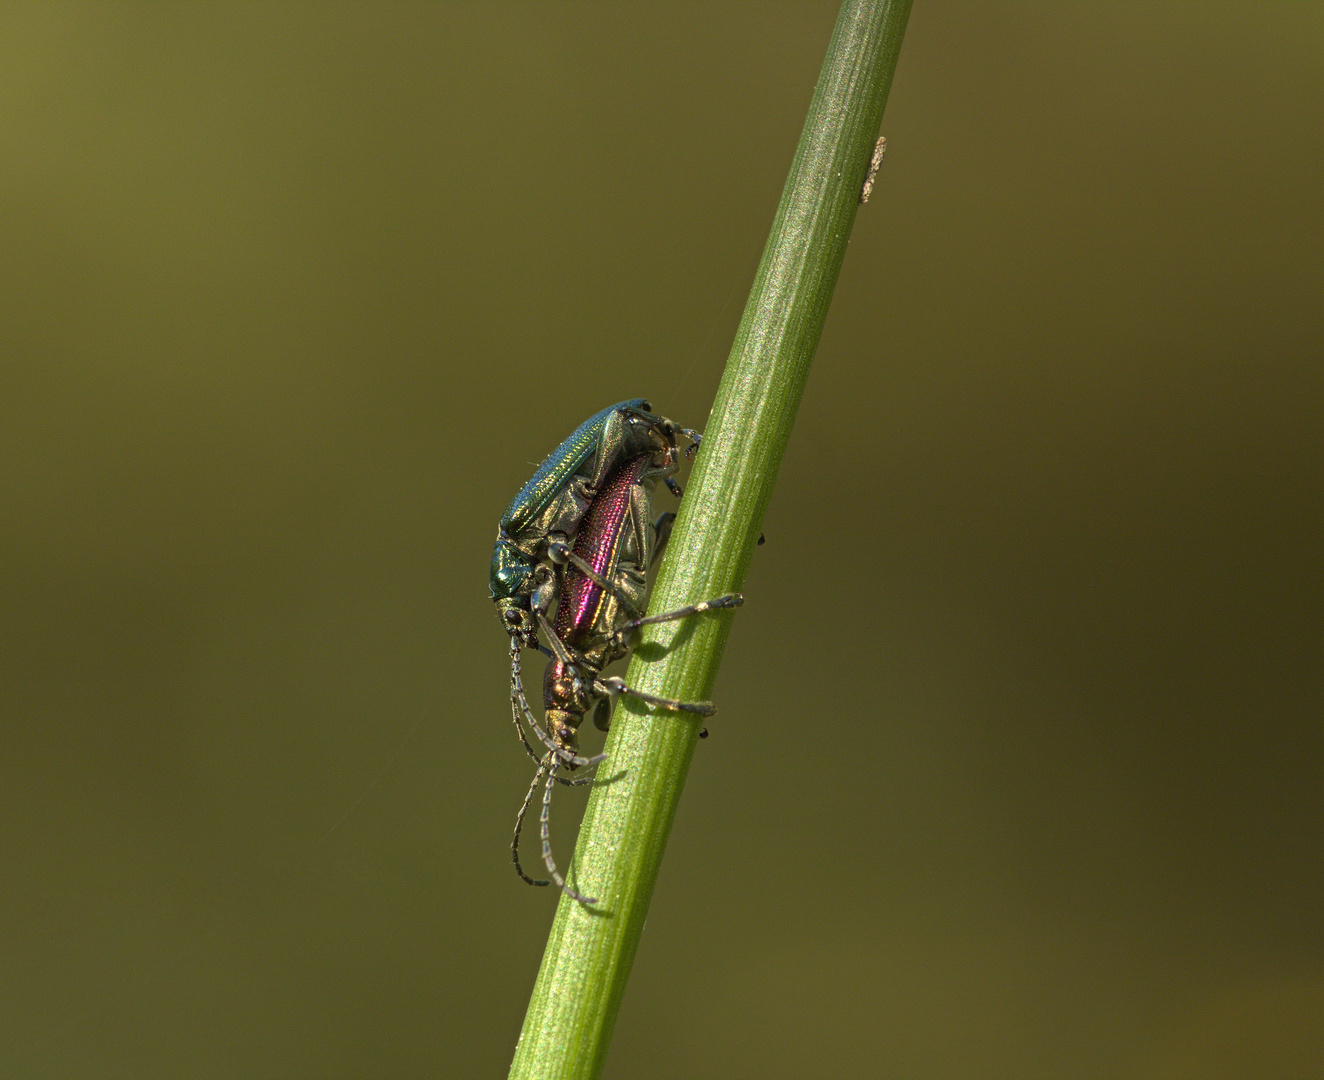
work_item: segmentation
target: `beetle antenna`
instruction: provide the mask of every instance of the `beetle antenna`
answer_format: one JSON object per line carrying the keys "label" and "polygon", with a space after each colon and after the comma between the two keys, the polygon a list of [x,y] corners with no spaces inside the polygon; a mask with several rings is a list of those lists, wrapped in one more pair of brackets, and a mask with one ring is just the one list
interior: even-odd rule
{"label": "beetle antenna", "polygon": [[562,891],[581,903],[588,905],[596,904],[597,900],[582,894],[570,887],[558,871],[552,855],[549,828],[550,806],[554,775],[561,762],[549,753],[548,758],[550,771],[544,791],[543,802],[540,818],[540,831],[543,861],[551,877]]}
{"label": "beetle antenna", "polygon": [[[518,640],[511,638],[511,689],[512,713],[521,738],[532,755],[532,751],[519,724],[517,710],[522,713],[525,720],[541,742],[566,765],[575,767],[595,765],[606,757],[605,753],[590,757],[583,757],[558,744],[554,738],[539,725],[532,711],[522,686],[521,669],[519,653],[520,647]],[[541,759],[533,755],[535,762]]]}
{"label": "beetle antenna", "polygon": [[[535,764],[542,765],[542,760],[534,751],[528,740],[521,724],[516,704],[512,697],[512,718],[518,735],[526,751]],[[591,783],[597,778],[593,776],[584,776],[574,779],[565,778],[557,776],[557,783],[567,786],[580,786]]]}
{"label": "beetle antenna", "polygon": [[[535,764],[541,765],[542,759],[532,748],[520,719],[519,704],[514,688],[511,695],[512,719],[518,736],[526,751]],[[557,782],[567,786],[578,786],[592,782],[593,778],[587,776],[576,779],[557,778]],[[516,682],[520,677],[520,659],[518,650],[513,650],[512,655],[512,677]],[[524,709],[531,715],[528,705],[527,699],[523,699]],[[522,684],[518,689],[519,697],[523,697]]]}
{"label": "beetle antenna", "polygon": [[[525,816],[547,765],[539,760],[539,766],[535,774],[518,813],[511,845],[512,858],[516,872],[521,879],[531,886],[546,886],[550,884],[550,880],[541,880],[530,877],[522,868],[518,854],[518,847]],[[549,761],[551,756],[549,752]]]}

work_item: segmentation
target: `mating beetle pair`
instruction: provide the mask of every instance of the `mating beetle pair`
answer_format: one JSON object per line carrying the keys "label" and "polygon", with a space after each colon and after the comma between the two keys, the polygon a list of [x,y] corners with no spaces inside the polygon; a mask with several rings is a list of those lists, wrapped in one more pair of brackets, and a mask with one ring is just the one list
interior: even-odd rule
{"label": "mating beetle pair", "polygon": [[[595,414],[547,459],[504,515],[493,558],[492,595],[510,636],[512,716],[521,741],[538,768],[518,814],[511,853],[518,875],[531,885],[551,884],[528,876],[518,862],[518,842],[524,818],[539,783],[546,777],[540,821],[543,860],[553,881],[578,901],[595,903],[566,884],[552,857],[548,823],[553,782],[575,785],[591,782],[591,777],[568,781],[556,772],[597,764],[605,755],[587,758],[577,753],[577,730],[584,714],[592,709],[596,726],[606,731],[613,699],[623,693],[663,708],[709,715],[716,710],[710,703],[686,703],[639,692],[615,677],[600,678],[603,667],[628,653],[630,637],[638,627],[741,604],[742,597],[732,594],[659,615],[643,618],[646,592],[645,572],[665,544],[675,514],[664,514],[651,523],[651,495],[659,478],[678,495],[675,434],[685,434],[697,447],[700,436],[650,412],[645,401],[636,398]],[[519,658],[522,646],[540,648],[551,657],[544,682],[545,730],[533,714],[522,686]],[[547,752],[540,756],[530,744],[521,721],[527,723]],[[555,626],[546,615],[557,601]]]}
{"label": "mating beetle pair", "polygon": [[702,442],[700,434],[652,413],[646,399],[631,399],[609,407],[586,420],[546,459],[513,500],[501,518],[491,564],[490,589],[499,616],[509,633],[530,648],[537,648],[538,617],[547,615],[555,592],[557,569],[573,556],[569,544],[596,493],[608,476],[623,462],[643,454],[663,454],[672,466],[664,478],[669,488],[679,496],[680,490],[673,478],[678,434],[691,440],[690,454]]}

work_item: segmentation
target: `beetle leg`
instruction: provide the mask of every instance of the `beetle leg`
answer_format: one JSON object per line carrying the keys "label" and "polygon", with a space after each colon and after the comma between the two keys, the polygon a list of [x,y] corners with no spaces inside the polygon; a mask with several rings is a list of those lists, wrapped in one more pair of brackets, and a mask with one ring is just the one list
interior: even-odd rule
{"label": "beetle leg", "polygon": [[609,732],[613,700],[609,695],[598,699],[592,706],[593,722],[596,728],[603,732]]}
{"label": "beetle leg", "polygon": [[657,562],[670,539],[676,517],[675,512],[665,512],[659,516],[652,527],[654,533],[653,550],[649,562],[650,567]]}
{"label": "beetle leg", "polygon": [[621,644],[634,631],[644,626],[677,620],[709,611],[737,607],[743,605],[743,594],[734,593],[703,601],[672,611],[637,619],[624,623],[614,631],[613,637]]}
{"label": "beetle leg", "polygon": [[676,711],[690,712],[706,716],[712,715],[718,710],[712,702],[684,702],[655,695],[630,687],[621,678],[609,677],[595,683],[595,689],[599,689],[601,693],[614,695],[623,694],[652,705]]}
{"label": "beetle leg", "polygon": [[589,563],[563,543],[548,544],[548,555],[557,561],[568,562],[587,577],[591,581],[600,588],[619,597],[619,593],[613,585],[599,574]]}
{"label": "beetle leg", "polygon": [[581,659],[564,643],[544,615],[538,614],[537,618],[540,630],[548,638],[550,650],[549,655],[567,665],[577,665],[581,663]]}
{"label": "beetle leg", "polygon": [[544,614],[552,608],[552,604],[557,592],[559,584],[554,567],[546,563],[540,563],[536,574],[542,577],[530,597],[529,611],[535,615]]}

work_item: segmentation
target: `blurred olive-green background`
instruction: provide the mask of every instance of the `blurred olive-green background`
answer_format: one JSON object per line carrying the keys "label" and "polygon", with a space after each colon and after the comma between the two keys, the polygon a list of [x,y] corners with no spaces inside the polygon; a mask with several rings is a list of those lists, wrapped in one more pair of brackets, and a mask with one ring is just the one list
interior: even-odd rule
{"label": "blurred olive-green background", "polygon": [[[836,14],[820,4],[631,6],[6,6],[0,9],[0,598],[3,604],[0,770],[0,1073],[7,1077],[412,1077],[505,1075],[556,897],[514,878],[506,843],[532,769],[509,730],[506,646],[486,593],[496,519],[536,463],[592,410],[638,394],[681,423],[703,426]],[[695,759],[607,1066],[607,1077],[1310,1077],[1324,1070],[1324,749],[1322,745],[1324,382],[1324,20],[1317,5],[958,5],[918,0],[882,129],[890,143],[873,200],[862,210],[714,696],[722,707]],[[553,835],[568,855],[583,799],[557,793]]]}

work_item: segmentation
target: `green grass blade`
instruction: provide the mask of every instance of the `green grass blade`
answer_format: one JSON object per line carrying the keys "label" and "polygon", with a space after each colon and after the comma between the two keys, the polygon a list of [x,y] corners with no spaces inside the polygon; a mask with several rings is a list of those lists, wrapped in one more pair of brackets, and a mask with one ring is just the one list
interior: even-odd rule
{"label": "green grass blade", "polygon": [[[909,0],[846,0],[841,9],[797,151],[650,603],[651,613],[741,589],[835,287],[894,72],[910,6]],[[512,1066],[510,1077],[564,1080],[599,1076],[700,725],[696,717],[647,710],[625,700],[615,715],[599,777],[620,779],[593,788],[580,833],[570,881],[600,902],[591,910],[562,895]],[[627,683],[652,693],[688,701],[709,699],[733,614],[728,611],[650,628],[627,670]]]}

